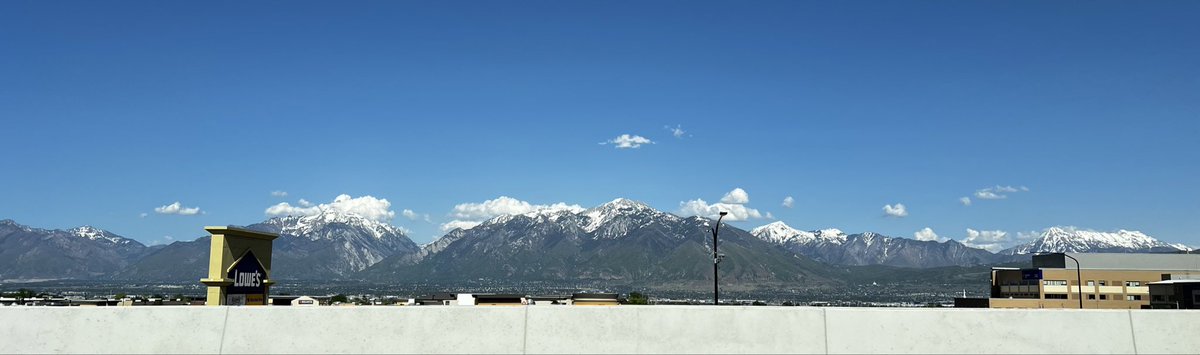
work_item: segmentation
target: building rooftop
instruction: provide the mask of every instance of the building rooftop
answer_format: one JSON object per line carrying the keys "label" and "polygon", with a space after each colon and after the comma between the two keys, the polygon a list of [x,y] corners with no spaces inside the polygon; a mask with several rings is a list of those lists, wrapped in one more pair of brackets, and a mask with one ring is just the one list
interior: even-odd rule
{"label": "building rooftop", "polygon": [[1167,280],[1152,282],[1149,283],[1149,285],[1159,285],[1182,284],[1200,284],[1200,280],[1192,279],[1176,279],[1172,280]]}
{"label": "building rooftop", "polygon": [[1056,253],[1056,254],[1033,255],[1033,266],[1037,268],[1074,268],[1076,263],[1065,256],[1069,256],[1078,260],[1080,269],[1136,270],[1189,271],[1200,271],[1200,254],[1128,253]]}

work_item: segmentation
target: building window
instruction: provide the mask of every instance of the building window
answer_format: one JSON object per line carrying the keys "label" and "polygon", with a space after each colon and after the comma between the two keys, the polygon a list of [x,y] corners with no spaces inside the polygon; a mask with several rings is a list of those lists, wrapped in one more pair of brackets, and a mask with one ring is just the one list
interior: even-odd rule
{"label": "building window", "polygon": [[1096,295],[1092,294],[1088,294],[1087,297],[1088,300],[1094,300],[1096,299]]}
{"label": "building window", "polygon": [[1045,294],[1045,299],[1066,299],[1068,298],[1066,294]]}
{"label": "building window", "polygon": [[1086,285],[1087,286],[1092,287],[1090,286],[1095,286],[1095,280],[1087,280]]}
{"label": "building window", "polygon": [[1141,282],[1139,281],[1127,281],[1126,283],[1125,281],[1125,286],[1130,287],[1136,287],[1141,286]]}
{"label": "building window", "polygon": [[1102,295],[1104,294],[1100,295],[1099,294],[1100,300],[1106,300],[1108,299],[1107,295]]}
{"label": "building window", "polygon": [[1163,295],[1154,295],[1153,297],[1153,301],[1160,302],[1165,301],[1165,297],[1164,299]]}
{"label": "building window", "polygon": [[1104,280],[1100,280],[1099,282],[1099,286],[1107,286],[1107,282]]}
{"label": "building window", "polygon": [[1127,295],[1126,298],[1127,301],[1139,301],[1142,299],[1141,295]]}
{"label": "building window", "polygon": [[1047,286],[1066,286],[1067,284],[1066,280],[1043,280],[1043,284]]}

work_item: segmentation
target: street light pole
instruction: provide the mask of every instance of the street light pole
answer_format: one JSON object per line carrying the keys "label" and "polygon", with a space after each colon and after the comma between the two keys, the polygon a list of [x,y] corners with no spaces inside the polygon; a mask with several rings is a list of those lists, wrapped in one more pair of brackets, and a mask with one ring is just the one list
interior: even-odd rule
{"label": "street light pole", "polygon": [[1075,258],[1070,256],[1065,253],[1059,253],[1064,256],[1071,259],[1071,260],[1075,261],[1076,265],[1077,273],[1077,280],[1079,284],[1078,287],[1079,309],[1083,309],[1083,294],[1082,289],[1083,285],[1081,275],[1081,267],[1079,261]]}
{"label": "street light pole", "polygon": [[719,278],[718,269],[718,265],[722,260],[724,255],[718,253],[718,234],[721,221],[728,213],[723,211],[719,213],[719,217],[715,226],[711,230],[713,234],[713,259],[714,281],[714,306],[719,304],[719,287],[718,282]]}

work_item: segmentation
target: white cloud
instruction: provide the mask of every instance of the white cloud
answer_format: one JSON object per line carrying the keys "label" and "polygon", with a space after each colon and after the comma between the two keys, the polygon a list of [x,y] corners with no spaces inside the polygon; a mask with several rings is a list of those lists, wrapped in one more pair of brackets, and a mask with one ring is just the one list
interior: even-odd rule
{"label": "white cloud", "polygon": [[170,241],[175,239],[171,236],[164,236],[163,239]]}
{"label": "white cloud", "polygon": [[1042,232],[1036,231],[1028,231],[1026,232],[1017,232],[1017,239],[1019,242],[1023,242],[1039,238],[1041,237]]}
{"label": "white cloud", "polygon": [[914,239],[921,241],[935,241],[942,242],[946,240],[945,238],[940,238],[931,228],[927,227],[914,233]]}
{"label": "white cloud", "polygon": [[442,225],[443,232],[458,228],[469,229],[486,220],[502,215],[521,214],[540,210],[567,211],[574,213],[583,212],[584,208],[576,204],[556,203],[547,205],[535,204],[506,196],[502,196],[495,199],[485,201],[478,203],[464,203],[456,205],[449,215],[455,219]]}
{"label": "white cloud", "polygon": [[966,196],[959,198],[960,203],[964,205],[965,206],[971,206],[972,201],[971,200],[969,197],[964,197]]}
{"label": "white cloud", "polygon": [[744,190],[740,188],[736,188],[731,191],[725,194],[720,201],[721,203],[734,204],[745,204],[749,203],[748,193]]}
{"label": "white cloud", "polygon": [[621,149],[639,148],[640,146],[648,144],[654,144],[654,142],[647,138],[637,135],[623,134],[613,139],[599,144],[613,144],[616,148]]}
{"label": "white cloud", "polygon": [[794,198],[790,196],[786,196],[788,197],[785,197],[782,203],[782,206],[788,208],[792,208],[794,205]]}
{"label": "white cloud", "polygon": [[309,207],[313,206],[313,204],[305,199],[299,199],[298,204],[299,206],[304,207]]}
{"label": "white cloud", "polygon": [[1009,193],[1023,192],[1027,192],[1030,190],[1025,186],[1021,186],[1017,187],[996,185],[996,186],[980,189],[973,194],[976,198],[988,200],[1005,199],[1007,198]]}
{"label": "white cloud", "polygon": [[340,194],[332,203],[315,205],[301,199],[298,206],[293,206],[285,202],[268,207],[265,211],[266,215],[273,216],[294,215],[301,216],[318,214],[328,210],[343,213],[356,214],[369,219],[383,222],[387,222],[394,218],[396,213],[390,210],[391,204],[387,199],[378,199],[372,196],[365,196],[354,198],[346,194]]}
{"label": "white cloud", "polygon": [[984,249],[993,252],[997,252],[1003,249],[1006,245],[1010,243],[1010,239],[1007,232],[999,230],[991,230],[993,231],[981,230],[967,229],[967,237],[960,242],[965,245],[972,247]]}
{"label": "white cloud", "polygon": [[275,190],[277,191],[273,191],[269,194],[274,197],[287,197],[288,195],[289,194],[285,191]]}
{"label": "white cloud", "polygon": [[900,203],[893,205],[885,205],[883,208],[885,215],[898,218],[907,217],[908,213],[905,206]]}
{"label": "white cloud", "polygon": [[464,229],[470,229],[476,226],[482,222],[454,220],[449,222],[445,223],[440,226],[442,232],[445,233],[459,228]]}
{"label": "white cloud", "polygon": [[508,214],[521,214],[539,210],[567,210],[573,212],[582,212],[584,208],[576,204],[569,205],[565,203],[557,203],[549,205],[541,205],[533,204],[513,198],[505,196],[479,203],[464,203],[456,205],[451,212],[451,216],[458,219],[477,220],[484,220],[492,218],[496,216]]}
{"label": "white cloud", "polygon": [[431,222],[429,214],[419,214],[410,209],[404,209],[400,214],[411,220],[423,220],[427,222]]}
{"label": "white cloud", "polygon": [[672,135],[676,138],[683,138],[684,135],[686,135],[686,131],[684,131],[681,127],[681,125],[677,125],[676,127],[664,126],[664,128],[671,132]]}
{"label": "white cloud", "polygon": [[154,209],[156,213],[162,214],[175,215],[195,215],[203,213],[199,207],[184,207],[180,202],[176,201],[174,203],[158,207]]}
{"label": "white cloud", "polygon": [[742,221],[752,219],[761,219],[765,217],[756,209],[749,208],[742,204],[733,204],[721,203],[709,204],[702,199],[697,199],[680,203],[680,214],[686,216],[698,216],[716,219],[719,217],[719,212],[729,212],[725,219],[726,221]]}
{"label": "white cloud", "polygon": [[144,213],[144,212],[139,214],[139,218],[146,218],[148,215],[148,213]]}

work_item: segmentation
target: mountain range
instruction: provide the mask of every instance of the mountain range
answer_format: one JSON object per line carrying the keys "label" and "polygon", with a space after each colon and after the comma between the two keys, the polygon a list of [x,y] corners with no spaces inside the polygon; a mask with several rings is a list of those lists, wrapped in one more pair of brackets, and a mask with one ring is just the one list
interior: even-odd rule
{"label": "mountain range", "polygon": [[1137,231],[1120,230],[1116,232],[1103,232],[1083,230],[1073,227],[1052,227],[1047,229],[1037,238],[1029,242],[998,252],[1003,255],[1012,255],[1033,254],[1055,252],[1115,252],[1119,253],[1126,252],[1173,252],[1193,249],[1182,244],[1175,244],[1163,242]]}
{"label": "mountain range", "polygon": [[15,279],[47,279],[70,278],[82,279],[102,277],[119,271],[159,248],[147,247],[140,242],[89,226],[84,226],[67,230],[51,230],[29,227],[7,219],[0,221],[0,280]]}
{"label": "mountain range", "polygon": [[[280,234],[280,238],[275,239],[272,260],[273,277],[277,279],[309,278],[314,279],[345,279],[358,272],[389,257],[416,254],[420,249],[400,228],[355,214],[323,211],[314,215],[277,217],[244,227],[248,229]],[[194,241],[173,243],[147,255],[136,263],[112,276],[115,280],[185,280],[206,275],[208,264],[209,237],[202,237]]]}
{"label": "mountain range", "polygon": [[[711,283],[711,218],[676,216],[632,200],[618,199],[590,209],[552,209],[495,217],[468,229],[456,229],[423,246],[416,245],[399,227],[351,213],[327,210],[311,215],[275,217],[245,228],[281,234],[274,244],[273,279],[369,280],[382,282],[537,281],[598,281],[617,284],[691,287]],[[1164,243],[1137,231],[1097,232],[1068,227],[1052,227],[1026,243],[994,254],[953,241],[921,241],[869,233],[848,234],[836,229],[804,231],[776,222],[746,231],[724,223],[720,229],[720,252],[726,256],[720,265],[722,281],[739,284],[817,285],[841,282],[848,267],[867,266],[918,268],[983,265],[1028,260],[1022,255],[1050,252],[1168,252],[1191,249],[1183,245]],[[0,280],[61,279],[102,279],[189,282],[206,275],[209,236],[150,248],[137,241],[89,226],[63,230],[38,229],[3,219],[0,223]]]}
{"label": "mountain range", "polygon": [[752,235],[779,246],[791,252],[806,256],[822,262],[840,265],[885,265],[902,267],[925,268],[933,267],[982,265],[1010,260],[982,249],[973,248],[952,240],[944,242],[930,241],[921,241],[904,238],[895,238],[873,233],[847,234],[837,229],[827,229],[815,231],[802,231],[790,227],[783,222],[774,222],[751,230]]}
{"label": "mountain range", "polygon": [[[361,276],[370,280],[386,281],[391,280],[413,281],[512,280],[545,281],[568,280],[601,280],[615,283],[664,285],[674,283],[687,284],[710,283],[712,271],[710,231],[714,221],[699,217],[681,217],[656,210],[642,203],[626,199],[618,199],[585,211],[547,210],[497,217],[467,230],[458,229],[427,245],[423,258],[392,258],[368,268]],[[816,284],[832,282],[820,272],[823,266],[806,257],[793,255],[742,230],[725,226],[721,230],[720,251],[728,256],[721,265],[723,280],[751,284],[789,283],[794,284]]]}

